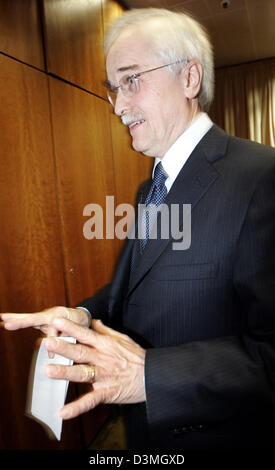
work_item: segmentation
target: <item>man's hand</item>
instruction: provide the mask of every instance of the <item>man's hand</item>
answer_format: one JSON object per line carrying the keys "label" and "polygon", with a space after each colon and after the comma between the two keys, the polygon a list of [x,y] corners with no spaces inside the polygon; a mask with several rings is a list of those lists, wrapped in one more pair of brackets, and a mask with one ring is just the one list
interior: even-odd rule
{"label": "man's hand", "polygon": [[[59,379],[66,379],[73,382],[91,382],[91,387],[90,391],[75,401],[64,406],[60,413],[63,419],[73,418],[96,407],[100,403],[130,404],[145,401],[144,366],[146,351],[142,348],[129,337],[103,325],[99,320],[92,320],[92,329],[77,325],[71,321],[63,319],[56,319],[52,322],[54,327],[65,335],[75,337],[79,344],[72,344],[50,338],[45,341],[47,350],[52,353],[57,353],[73,360],[76,365],[70,366],[59,366],[51,365],[47,366],[47,375],[52,378]],[[91,372],[94,368],[94,377],[91,376]]]}
{"label": "man's hand", "polygon": [[23,328],[33,327],[40,330],[48,336],[57,336],[59,331],[53,324],[54,319],[59,318],[65,318],[81,325],[89,327],[91,322],[90,315],[84,310],[80,308],[79,309],[69,308],[59,306],[44,310],[44,311],[36,313],[10,313],[0,314],[0,318],[3,322],[3,325],[6,330],[17,330]]}

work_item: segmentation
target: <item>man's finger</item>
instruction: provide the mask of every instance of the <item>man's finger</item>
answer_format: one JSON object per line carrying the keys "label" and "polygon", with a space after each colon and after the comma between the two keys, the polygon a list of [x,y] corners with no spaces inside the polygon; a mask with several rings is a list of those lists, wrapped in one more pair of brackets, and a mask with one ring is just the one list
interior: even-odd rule
{"label": "man's finger", "polygon": [[89,363],[93,362],[97,363],[101,362],[99,355],[94,348],[91,348],[82,344],[72,344],[68,342],[59,340],[54,338],[47,338],[45,342],[45,347],[49,352],[56,353],[72,360],[76,363]]}
{"label": "man's finger", "polygon": [[34,327],[40,327],[45,324],[49,324],[49,316],[47,312],[40,312],[38,313],[10,313],[2,314],[1,317],[5,324],[5,328],[8,330],[15,330],[23,328]]}
{"label": "man's finger", "polygon": [[26,328],[29,326],[35,325],[39,326],[39,323],[36,323],[34,318],[35,314],[23,314],[7,313],[5,314],[1,314],[1,317],[4,322],[5,329],[10,330],[16,330],[20,328]]}
{"label": "man's finger", "polygon": [[100,371],[99,367],[95,367],[83,364],[70,366],[66,366],[50,364],[46,368],[46,372],[47,376],[51,378],[69,380],[70,382],[85,383],[93,383],[95,380],[99,380],[100,376]]}
{"label": "man's finger", "polygon": [[[89,326],[91,320],[88,314],[84,310],[80,309],[74,309],[58,306],[46,309],[41,312],[33,313],[6,313],[0,314],[0,318],[4,321],[4,327],[8,330],[16,330],[22,328],[26,328],[30,327],[39,328],[44,332],[44,326],[46,328],[52,324],[54,318],[66,318],[78,323]],[[51,336],[52,333],[45,332]],[[57,331],[55,327],[52,331]]]}
{"label": "man's finger", "polygon": [[90,346],[97,347],[100,343],[100,334],[84,326],[79,325],[69,320],[64,319],[60,318],[56,318],[53,322],[53,326],[66,335],[74,337],[79,343],[85,344]]}
{"label": "man's finger", "polygon": [[60,411],[60,416],[65,420],[77,417],[78,416],[95,408],[99,404],[101,403],[101,391],[100,390],[96,391],[92,391],[84,395],[73,402],[64,406]]}

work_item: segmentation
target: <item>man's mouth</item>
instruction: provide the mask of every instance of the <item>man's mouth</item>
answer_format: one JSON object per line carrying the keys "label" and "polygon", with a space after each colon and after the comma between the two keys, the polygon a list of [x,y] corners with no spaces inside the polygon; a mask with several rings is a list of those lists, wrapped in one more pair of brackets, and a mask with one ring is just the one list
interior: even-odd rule
{"label": "man's mouth", "polygon": [[146,121],[144,120],[142,115],[138,113],[139,114],[134,115],[133,113],[132,115],[130,114],[121,116],[122,123],[128,127],[131,134],[139,127]]}
{"label": "man's mouth", "polygon": [[130,131],[134,130],[135,129],[140,125],[144,123],[146,121],[143,119],[135,121],[134,121],[128,124],[128,127]]}

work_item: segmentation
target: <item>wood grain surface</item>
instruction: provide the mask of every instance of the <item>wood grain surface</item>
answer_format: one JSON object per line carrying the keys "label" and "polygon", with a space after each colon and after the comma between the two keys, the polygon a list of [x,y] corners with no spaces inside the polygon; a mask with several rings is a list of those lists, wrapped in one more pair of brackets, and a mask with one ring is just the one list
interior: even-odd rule
{"label": "wood grain surface", "polygon": [[38,0],[19,1],[17,0],[0,0],[0,51],[41,69],[44,69],[44,61],[41,28]]}
{"label": "wood grain surface", "polygon": [[[53,305],[66,304],[65,295],[61,243],[55,187],[55,178],[50,121],[47,77],[42,73],[11,59],[0,55],[0,142],[0,160],[1,164],[0,179],[0,209],[1,219],[0,242],[0,312],[34,312]],[[0,449],[23,449],[80,448],[80,436],[79,419],[65,424],[62,442],[50,441],[46,433],[39,424],[24,416],[27,396],[28,380],[35,343],[39,336],[32,330],[9,332],[0,329],[0,355],[1,359],[0,376],[0,394],[1,436]],[[74,387],[69,392],[75,397]]]}

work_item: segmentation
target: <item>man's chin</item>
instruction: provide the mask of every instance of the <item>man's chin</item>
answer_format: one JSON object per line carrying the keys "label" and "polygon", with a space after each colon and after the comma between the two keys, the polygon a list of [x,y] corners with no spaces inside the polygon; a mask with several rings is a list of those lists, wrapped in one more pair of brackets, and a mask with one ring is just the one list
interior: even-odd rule
{"label": "man's chin", "polygon": [[150,157],[155,157],[155,153],[154,155],[149,149],[144,148],[144,146],[140,145],[132,140],[132,147],[134,150],[143,154]]}

